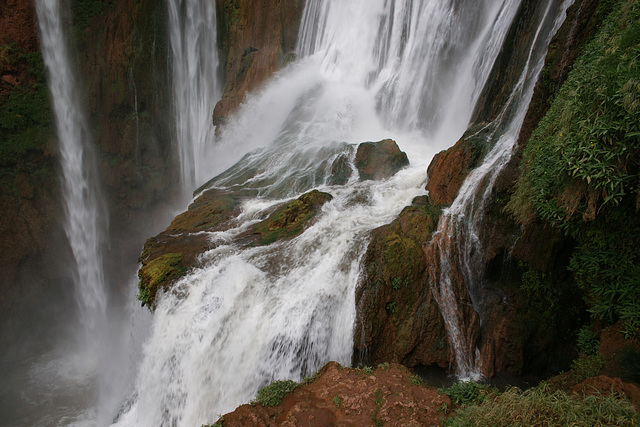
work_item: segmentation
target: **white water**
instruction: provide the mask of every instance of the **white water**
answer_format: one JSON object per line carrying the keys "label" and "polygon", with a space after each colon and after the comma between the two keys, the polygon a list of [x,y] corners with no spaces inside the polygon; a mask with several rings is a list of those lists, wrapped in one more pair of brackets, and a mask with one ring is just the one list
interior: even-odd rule
{"label": "white water", "polygon": [[[264,89],[250,97],[226,127],[206,168],[210,176],[226,171],[208,184],[214,187],[254,188],[261,197],[245,201],[235,229],[210,234],[217,247],[204,255],[205,265],[182,279],[172,293],[160,294],[150,336],[146,344],[134,391],[115,424],[119,425],[195,425],[215,421],[219,415],[254,397],[258,388],[276,379],[301,379],[332,359],[349,365],[352,351],[352,334],[355,321],[354,294],[359,275],[359,265],[370,230],[391,221],[415,196],[424,194],[425,170],[434,153],[453,144],[463,133],[519,3],[511,1],[455,1],[311,0],[306,4],[298,49],[302,59],[279,73]],[[314,188],[331,193],[334,199],[325,205],[316,223],[295,239],[257,248],[242,248],[233,238],[263,217],[269,207]],[[346,186],[327,186],[331,162],[341,155],[353,158],[353,143],[394,137],[413,163],[390,180],[359,183],[354,175]]]}
{"label": "white water", "polygon": [[83,362],[77,368],[91,373],[97,366],[81,366],[97,362],[106,317],[107,297],[104,280],[102,252],[107,224],[107,214],[104,208],[97,177],[94,155],[91,149],[91,137],[80,105],[77,78],[72,68],[65,33],[69,30],[63,26],[61,6],[57,0],[38,0],[36,4],[44,62],[48,71],[48,84],[51,92],[59,145],[65,213],[65,230],[75,259],[74,284],[80,313],[78,322],[82,327],[82,335],[79,339],[79,351],[83,351]]}
{"label": "white water", "polygon": [[481,165],[469,174],[460,189],[458,195],[450,207],[441,216],[438,227],[431,244],[439,247],[441,274],[431,286],[440,307],[455,354],[457,373],[460,377],[478,379],[482,371],[482,355],[463,332],[470,326],[464,324],[452,286],[451,266],[459,266],[475,309],[482,315],[480,292],[483,283],[484,259],[481,236],[487,204],[496,179],[509,161],[515,149],[519,134],[533,94],[534,85],[543,66],[548,43],[564,20],[566,10],[573,2],[549,0],[544,8],[533,44],[530,49],[528,59],[503,111],[493,124],[495,132],[487,138],[487,144],[494,144]]}
{"label": "white water", "polygon": [[190,196],[194,188],[210,176],[204,167],[210,154],[212,145],[215,141],[212,122],[213,110],[221,94],[218,72],[217,42],[215,1],[193,0],[168,0],[168,9],[170,41],[172,56],[174,99],[177,139],[182,185],[183,190]]}

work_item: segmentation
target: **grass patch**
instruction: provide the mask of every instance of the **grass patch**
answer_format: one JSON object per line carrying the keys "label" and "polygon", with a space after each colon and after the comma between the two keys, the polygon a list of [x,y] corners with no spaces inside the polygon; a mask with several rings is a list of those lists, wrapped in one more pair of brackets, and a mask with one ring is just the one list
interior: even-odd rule
{"label": "grass patch", "polygon": [[543,385],[523,392],[515,387],[501,394],[487,398],[481,404],[465,406],[458,410],[455,416],[447,419],[445,425],[458,427],[469,426],[503,426],[507,427],[520,426],[637,426],[640,421],[638,414],[629,401],[610,395],[591,395],[583,398],[561,391],[551,392]]}
{"label": "grass patch", "polygon": [[299,384],[292,380],[278,380],[262,388],[258,391],[257,396],[253,403],[257,403],[266,406],[276,406],[282,403],[282,401],[289,393],[290,395]]}

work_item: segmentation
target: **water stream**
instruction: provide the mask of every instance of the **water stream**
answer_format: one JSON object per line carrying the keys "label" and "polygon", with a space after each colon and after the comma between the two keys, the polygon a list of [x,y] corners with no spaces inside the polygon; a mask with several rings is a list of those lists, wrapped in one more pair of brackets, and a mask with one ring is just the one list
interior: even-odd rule
{"label": "water stream", "polygon": [[[297,47],[301,59],[280,72],[260,91],[250,96],[220,134],[213,159],[206,166],[210,176],[220,174],[206,185],[217,188],[254,190],[259,196],[245,200],[234,229],[209,234],[216,247],[203,255],[204,265],[179,281],[174,291],[160,295],[133,394],[115,424],[120,425],[194,425],[207,422],[253,398],[258,388],[276,379],[301,379],[331,360],[350,364],[355,317],[354,294],[360,273],[360,264],[370,230],[389,222],[417,195],[425,194],[426,168],[434,153],[453,144],[466,128],[475,105],[520,2],[506,1],[321,1],[307,1]],[[270,207],[315,188],[333,194],[316,222],[300,236],[264,247],[243,248],[234,238],[263,217]],[[359,182],[355,173],[346,185],[330,185],[330,164],[339,156],[353,157],[355,143],[393,137],[408,155],[412,165],[389,180]]]}
{"label": "water stream", "polygon": [[[514,0],[307,0],[299,33],[298,60],[281,70],[264,87],[250,95],[216,138],[210,118],[221,91],[217,75],[216,18],[214,1],[168,0],[174,106],[183,193],[187,194],[209,178],[208,187],[252,192],[230,230],[208,234],[215,247],[202,255],[203,265],[182,278],[171,292],[160,293],[149,329],[134,305],[135,277],[131,281],[131,307],[108,308],[101,254],[106,223],[89,143],[91,138],[79,105],[57,0],[36,1],[58,130],[68,222],[65,227],[78,266],[77,294],[87,342],[102,341],[85,347],[105,350],[99,356],[86,358],[103,369],[99,404],[87,396],[84,411],[56,414],[49,424],[72,424],[78,419],[88,425],[149,426],[193,426],[215,421],[219,416],[252,399],[259,388],[276,379],[303,379],[332,359],[346,365],[351,362],[355,316],[354,294],[371,230],[393,220],[414,197],[425,194],[426,168],[436,152],[452,146],[467,128],[475,106],[521,2]],[[475,220],[497,172],[509,158],[548,42],[567,6],[559,0],[548,0],[548,9],[538,31],[537,44],[511,98],[517,106],[505,111],[505,124],[484,164],[467,179],[459,196],[441,222],[440,236],[467,234],[456,253],[480,253],[475,238],[481,220]],[[235,238],[264,217],[271,208],[314,188],[330,193],[334,198],[324,206],[316,222],[296,238],[260,247],[243,247]],[[346,185],[331,182],[331,165],[339,156],[353,161],[357,143],[393,137],[412,164],[388,180],[360,182],[354,167]],[[457,368],[462,376],[480,371],[472,344],[460,340]],[[475,284],[473,259],[448,259],[442,243],[442,265],[462,264],[471,290]],[[451,340],[456,343],[455,328],[464,329],[454,311],[447,323]],[[433,285],[438,294],[446,294],[446,276]],[[70,375],[81,393],[94,387]],[[71,367],[80,359],[67,356]],[[97,367],[90,367],[89,383]]]}
{"label": "water stream", "polygon": [[71,64],[62,16],[61,4],[56,0],[43,0],[36,3],[44,61],[48,72],[48,82],[51,94],[59,144],[65,214],[65,230],[75,259],[74,284],[80,314],[78,323],[83,331],[79,345],[87,354],[87,361],[95,360],[101,348],[102,330],[106,319],[107,295],[104,278],[102,253],[104,245],[108,218],[100,190],[90,133],[81,106],[76,75]]}
{"label": "water stream", "polygon": [[185,0],[168,0],[169,32],[172,57],[173,77],[174,107],[182,188],[189,198],[197,183],[201,183],[210,176],[205,168],[207,156],[215,139],[212,122],[212,111],[221,94],[218,72],[217,33],[216,28],[216,7],[214,1]]}

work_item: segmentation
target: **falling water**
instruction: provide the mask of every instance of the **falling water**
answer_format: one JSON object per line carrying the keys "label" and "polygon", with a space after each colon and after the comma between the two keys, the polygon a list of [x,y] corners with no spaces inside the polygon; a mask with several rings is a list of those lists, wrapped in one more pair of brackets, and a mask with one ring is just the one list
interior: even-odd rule
{"label": "falling water", "polygon": [[201,183],[206,177],[207,172],[204,168],[207,156],[215,138],[212,126],[212,117],[213,109],[220,96],[218,69],[216,20],[215,1],[185,0],[168,0],[168,7],[170,39],[172,55],[174,98],[177,138],[182,186],[185,192],[190,195],[197,183]]}
{"label": "falling water", "polygon": [[[430,244],[437,258],[432,260],[440,265],[439,273],[430,279],[432,289],[440,307],[455,355],[457,374],[462,377],[478,378],[482,371],[482,356],[473,341],[472,323],[478,320],[474,312],[470,317],[460,305],[462,291],[468,292],[474,309],[482,316],[481,290],[483,279],[484,264],[481,234],[487,203],[490,198],[494,182],[511,158],[533,93],[533,89],[543,65],[548,43],[564,20],[566,10],[573,1],[547,0],[540,8],[539,24],[525,65],[500,116],[492,124],[494,131],[487,139],[487,144],[494,144],[480,166],[468,175],[452,205],[441,215],[437,231]],[[464,290],[456,289],[453,269],[459,269],[463,280]]]}
{"label": "falling water", "polygon": [[66,40],[61,6],[57,0],[38,0],[36,4],[44,61],[48,71],[48,80],[55,116],[59,143],[65,213],[65,230],[76,262],[75,281],[75,291],[78,301],[80,312],[79,324],[85,329],[81,346],[88,351],[87,359],[91,360],[95,357],[101,337],[100,330],[105,320],[107,299],[104,281],[102,252],[106,225],[106,213],[103,207],[100,190],[98,185],[94,155],[90,146],[90,134],[81,109],[77,90],[78,84],[71,63]]}
{"label": "falling water", "polygon": [[[216,145],[215,156],[195,169],[216,177],[206,185],[233,191],[251,191],[259,197],[246,199],[232,229],[209,234],[215,248],[202,255],[203,265],[180,280],[173,291],[159,294],[153,324],[133,391],[116,420],[117,425],[196,425],[216,420],[217,416],[254,397],[257,389],[275,379],[301,379],[332,359],[347,365],[351,360],[353,327],[355,322],[354,292],[360,273],[360,264],[371,230],[392,220],[415,196],[424,194],[425,168],[436,151],[452,145],[465,129],[520,2],[505,0],[410,1],[368,0],[309,0],[305,6],[297,50],[301,59],[280,72],[261,92],[249,96],[238,113],[228,121]],[[262,247],[245,248],[236,238],[268,213],[271,208],[313,188],[332,193],[333,199],[324,205],[317,221],[298,237]],[[393,137],[408,154],[412,165],[389,180],[360,182],[354,172],[346,185],[331,185],[330,166],[340,155],[352,160],[356,143]],[[186,84],[189,73],[175,74],[176,87]],[[194,106],[186,105],[177,114],[190,111]],[[203,56],[207,49],[193,51]]]}

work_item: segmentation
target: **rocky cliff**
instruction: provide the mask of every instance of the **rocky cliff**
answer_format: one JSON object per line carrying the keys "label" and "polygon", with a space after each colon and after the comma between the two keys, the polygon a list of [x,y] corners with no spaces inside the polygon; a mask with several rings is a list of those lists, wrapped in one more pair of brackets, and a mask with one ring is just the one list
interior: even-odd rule
{"label": "rocky cliff", "polygon": [[[431,238],[429,232],[437,222],[439,210],[453,202],[465,178],[482,160],[489,148],[486,144],[487,136],[493,130],[487,124],[497,117],[508,99],[507,88],[512,87],[518,77],[514,72],[525,59],[522,54],[534,31],[530,28],[541,5],[536,1],[524,1],[521,6],[478,104],[470,128],[455,146],[435,156],[427,171],[429,198],[421,209],[431,213],[418,223],[423,230],[421,240],[414,240],[416,229],[397,226],[407,221],[405,212],[392,224],[374,232],[365,261],[366,275],[357,295],[360,318],[370,320],[358,326],[354,335],[356,362],[366,348],[364,360],[372,362],[397,361],[413,366],[420,364],[438,364],[444,367],[454,362],[442,320],[426,279],[426,265],[435,266],[440,256],[430,248],[423,254],[418,249]],[[521,224],[504,212],[517,180],[520,155],[516,154],[497,180],[485,212],[485,220],[480,237],[483,247],[484,291],[479,322],[471,304],[462,272],[452,271],[453,286],[460,304],[469,329],[462,332],[481,352],[483,374],[491,376],[496,372],[542,375],[566,367],[575,354],[572,349],[575,333],[586,317],[581,295],[567,269],[572,240],[550,225],[535,221]],[[592,38],[598,25],[598,1],[577,1],[568,11],[567,18],[550,45],[543,73],[536,87],[520,138],[522,148],[552,102],[556,89],[562,85],[582,47]],[[394,252],[393,245],[405,241],[400,247],[406,252],[414,244],[418,252],[398,258],[404,261],[411,258],[410,268],[399,268],[384,254]],[[404,279],[399,272],[397,278],[381,275],[380,271],[397,270],[417,277]],[[539,282],[554,283],[547,293],[539,293]],[[395,230],[394,239],[389,238],[389,230]]]}

